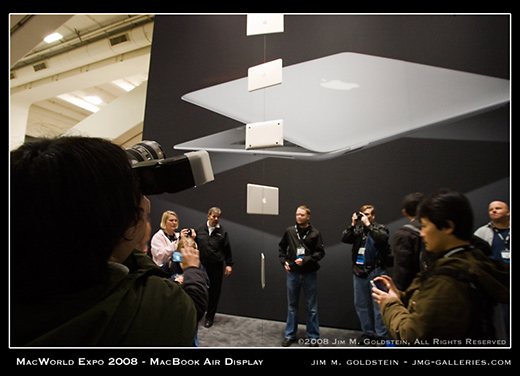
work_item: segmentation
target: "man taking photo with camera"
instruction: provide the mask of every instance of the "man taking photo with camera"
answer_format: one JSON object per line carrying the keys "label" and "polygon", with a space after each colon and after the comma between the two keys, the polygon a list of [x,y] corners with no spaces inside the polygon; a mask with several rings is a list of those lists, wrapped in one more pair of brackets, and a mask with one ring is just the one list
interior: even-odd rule
{"label": "man taking photo with camera", "polygon": [[386,226],[375,222],[375,208],[371,205],[363,205],[358,212],[353,213],[349,227],[342,233],[342,242],[352,245],[352,260],[354,299],[355,309],[360,321],[363,334],[360,340],[361,344],[374,340],[379,340],[383,343],[387,336],[387,330],[383,323],[378,305],[374,303],[371,296],[372,292],[370,281],[379,276],[386,274],[386,266],[385,262],[389,247],[388,243],[389,232]]}

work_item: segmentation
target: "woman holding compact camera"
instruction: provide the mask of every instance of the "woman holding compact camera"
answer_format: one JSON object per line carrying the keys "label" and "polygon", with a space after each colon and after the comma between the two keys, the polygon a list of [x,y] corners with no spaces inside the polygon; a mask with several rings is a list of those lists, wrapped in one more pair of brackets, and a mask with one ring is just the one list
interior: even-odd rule
{"label": "woman holding compact camera", "polygon": [[151,254],[154,262],[171,276],[176,273],[173,269],[175,264],[180,262],[179,256],[180,252],[177,252],[177,249],[180,237],[185,237],[189,236],[194,237],[196,236],[194,229],[184,229],[179,232],[175,232],[179,227],[179,216],[173,211],[169,210],[164,212],[161,219],[160,230],[155,233],[151,240]]}

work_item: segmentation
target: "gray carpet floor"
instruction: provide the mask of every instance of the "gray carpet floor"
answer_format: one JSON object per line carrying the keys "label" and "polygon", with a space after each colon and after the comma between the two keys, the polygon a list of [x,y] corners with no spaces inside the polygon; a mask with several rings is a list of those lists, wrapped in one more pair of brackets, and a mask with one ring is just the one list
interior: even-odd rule
{"label": "gray carpet floor", "polygon": [[[214,325],[210,328],[205,328],[203,319],[199,324],[198,333],[199,347],[280,347],[284,338],[285,322],[258,319],[221,314],[217,314],[214,321]],[[320,327],[320,338],[319,345],[322,347],[350,347],[363,345],[359,340],[362,332],[358,331],[324,327]],[[297,341],[292,343],[291,347],[307,347],[308,345],[306,338],[305,325],[300,324],[298,330]]]}

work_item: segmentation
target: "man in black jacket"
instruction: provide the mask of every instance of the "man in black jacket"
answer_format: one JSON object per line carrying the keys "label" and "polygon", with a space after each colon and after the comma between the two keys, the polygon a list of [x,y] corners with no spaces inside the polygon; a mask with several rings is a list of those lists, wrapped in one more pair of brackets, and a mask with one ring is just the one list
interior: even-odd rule
{"label": "man in black jacket", "polygon": [[366,339],[385,339],[387,335],[387,330],[383,323],[378,305],[373,302],[370,281],[377,277],[386,273],[386,267],[385,262],[389,249],[388,241],[389,237],[389,232],[386,226],[379,224],[375,222],[375,208],[370,205],[363,205],[359,212],[353,213],[350,226],[342,233],[342,242],[352,245],[352,258],[354,301],[355,309],[361,323],[361,328],[363,332],[362,341]]}
{"label": "man in black jacket", "polygon": [[201,262],[206,270],[210,282],[209,287],[209,297],[205,323],[205,327],[208,328],[212,326],[217,309],[219,298],[220,298],[223,275],[230,276],[232,272],[233,261],[228,234],[219,223],[222,210],[217,207],[213,207],[209,209],[207,217],[208,221],[197,229],[197,234],[195,240],[199,248]]}
{"label": "man in black jacket", "polygon": [[309,223],[311,210],[305,206],[299,206],[296,211],[296,224],[287,228],[279,244],[279,258],[287,273],[288,312],[285,336],[282,346],[286,347],[296,340],[298,321],[298,305],[300,289],[303,289],[307,311],[306,329],[310,346],[317,346],[319,337],[319,326],[317,306],[317,271],[320,267],[318,261],[324,257],[325,253],[321,233]]}

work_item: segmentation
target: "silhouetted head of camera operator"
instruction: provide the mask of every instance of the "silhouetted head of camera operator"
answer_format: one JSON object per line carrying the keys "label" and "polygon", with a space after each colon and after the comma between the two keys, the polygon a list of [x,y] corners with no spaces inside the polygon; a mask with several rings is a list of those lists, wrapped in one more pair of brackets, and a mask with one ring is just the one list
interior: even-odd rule
{"label": "silhouetted head of camera operator", "polygon": [[149,202],[142,194],[137,177],[130,164],[124,150],[108,141],[96,138],[74,137],[61,137],[30,142],[11,152],[10,222],[11,232],[11,282],[13,299],[45,299],[53,295],[86,288],[101,282],[108,276],[107,260],[122,262],[143,237],[149,210]]}

